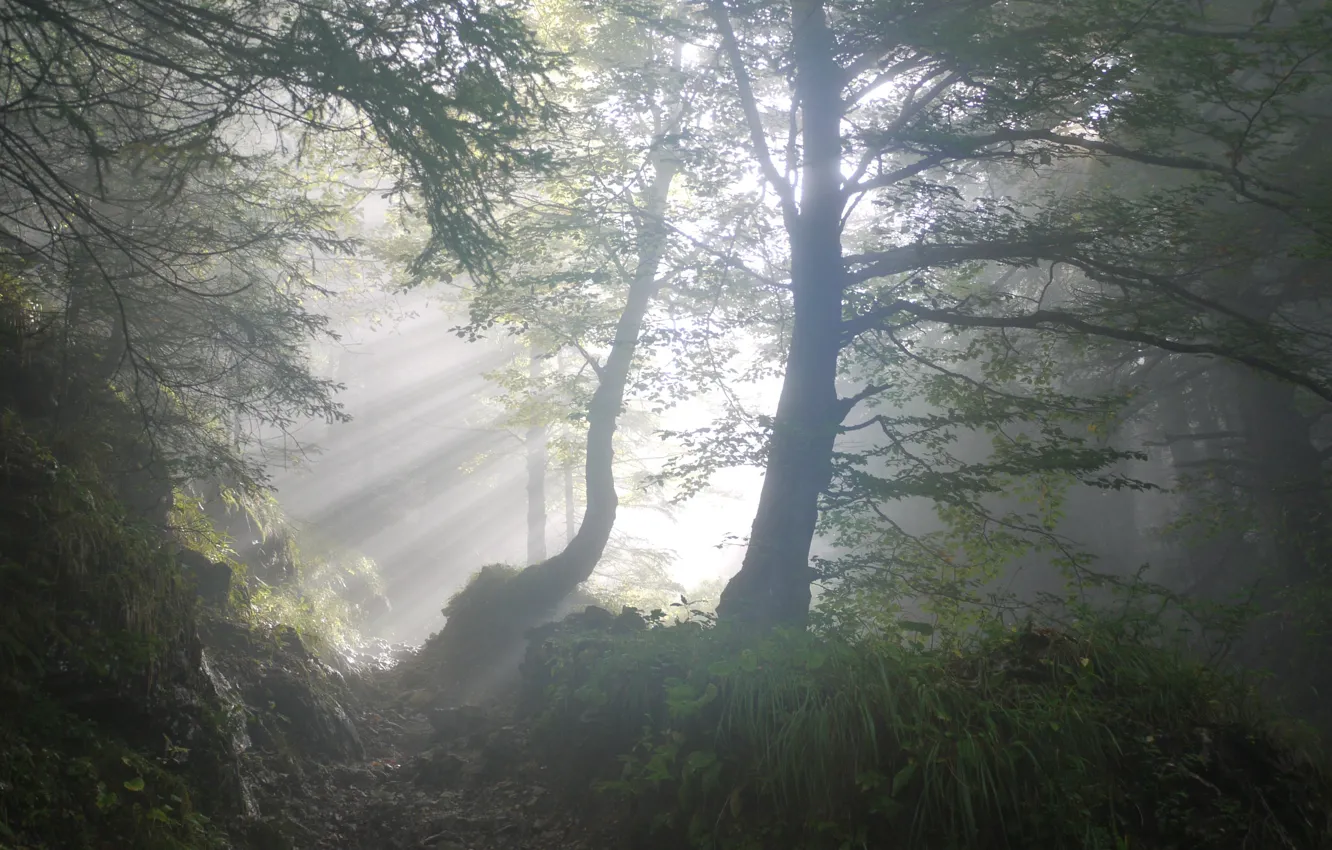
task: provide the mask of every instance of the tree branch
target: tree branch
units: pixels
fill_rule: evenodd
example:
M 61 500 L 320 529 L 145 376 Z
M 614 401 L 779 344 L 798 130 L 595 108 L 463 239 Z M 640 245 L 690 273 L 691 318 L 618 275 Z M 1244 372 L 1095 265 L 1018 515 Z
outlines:
M 708 8 L 718 28 L 723 48 L 735 77 L 737 91 L 746 120 L 754 153 L 764 176 L 773 186 L 780 199 L 784 216 L 794 217 L 797 213 L 793 189 L 776 168 L 771 156 L 762 122 L 762 118 L 731 22 L 722 0 L 712 0 Z
M 1168 446 L 1178 442 L 1205 441 L 1223 439 L 1240 439 L 1247 436 L 1243 431 L 1223 431 L 1177 434 L 1165 433 L 1160 441 L 1144 441 L 1142 445 L 1151 446 Z
M 997 143 L 1028 141 L 1040 141 L 1106 155 L 1143 164 L 1179 170 L 1194 171 L 1214 174 L 1224 178 L 1245 198 L 1284 211 L 1283 207 L 1267 199 L 1252 194 L 1248 187 L 1251 185 L 1272 193 L 1294 197 L 1296 193 L 1246 174 L 1232 165 L 1223 165 L 1200 158 L 1177 154 L 1160 154 L 1126 147 L 1121 145 L 1047 130 L 1003 130 L 981 137 L 962 141 L 960 145 L 949 146 L 954 154 L 960 157 L 978 148 Z
M 861 402 L 876 395 L 886 391 L 891 388 L 891 385 L 885 384 L 881 385 L 875 384 L 870 384 L 852 396 L 839 398 L 838 403 L 843 407 L 843 418 Z
M 1305 388 L 1325 400 L 1332 401 L 1332 387 L 1320 380 L 1285 367 L 1265 358 L 1239 352 L 1218 344 L 1185 342 L 1142 331 L 1096 324 L 1064 311 L 1040 310 L 1022 316 L 982 316 L 962 314 L 952 310 L 932 308 L 899 299 L 892 304 L 859 318 L 863 320 L 874 317 L 877 324 L 893 314 L 906 313 L 921 320 L 939 322 L 953 327 L 1042 330 L 1060 328 L 1098 337 L 1142 344 L 1176 353 L 1215 357 L 1241 364 Z M 844 321 L 844 327 L 853 323 Z
M 845 279 L 848 285 L 876 278 L 899 274 L 925 267 L 983 260 L 1006 261 L 1020 260 L 1029 265 L 1036 259 L 1057 249 L 1067 249 L 1088 236 L 1075 233 L 1042 239 L 1014 242 L 919 244 L 899 247 L 883 251 L 847 256 L 844 260 L 847 266 L 863 266 L 854 272 L 848 268 Z

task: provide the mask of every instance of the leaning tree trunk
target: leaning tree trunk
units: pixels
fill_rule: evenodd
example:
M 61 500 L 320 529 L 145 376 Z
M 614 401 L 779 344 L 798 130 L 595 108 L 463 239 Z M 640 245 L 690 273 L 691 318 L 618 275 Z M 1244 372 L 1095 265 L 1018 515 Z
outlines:
M 667 244 L 666 216 L 668 192 L 680 164 L 669 148 L 660 147 L 649 160 L 655 176 L 644 192 L 638 222 L 638 247 L 635 270 L 607 360 L 596 369 L 599 383 L 588 406 L 585 477 L 586 499 L 582 521 L 577 532 L 561 552 L 514 574 L 488 566 L 445 607 L 446 624 L 435 638 L 446 700 L 458 704 L 489 692 L 515 672 L 524 645 L 525 633 L 548 617 L 559 604 L 591 576 L 609 540 L 618 508 L 613 469 L 614 436 L 641 330 L 649 306 L 658 289 L 657 275 Z
M 833 445 L 848 406 L 837 397 L 836 384 L 842 317 L 841 174 L 841 88 L 833 41 L 820 0 L 795 0 L 792 6 L 797 96 L 802 107 L 804 156 L 799 211 L 788 208 L 785 215 L 791 250 L 794 317 L 785 375 L 773 426 L 763 486 L 743 565 L 724 590 L 717 609 L 721 619 L 760 628 L 776 625 L 804 626 L 808 616 L 813 575 L 808 561 L 817 521 L 819 501 L 831 478 Z

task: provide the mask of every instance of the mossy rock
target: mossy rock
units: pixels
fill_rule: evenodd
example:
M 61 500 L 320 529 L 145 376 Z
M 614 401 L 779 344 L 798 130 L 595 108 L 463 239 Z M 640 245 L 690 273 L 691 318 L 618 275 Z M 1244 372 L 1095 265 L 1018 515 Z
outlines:
M 480 568 L 462 589 L 453 595 L 444 607 L 445 627 L 428 639 L 418 654 L 403 665 L 399 673 L 401 684 L 408 689 L 428 689 L 435 694 L 429 704 L 439 708 L 498 698 L 514 693 L 520 686 L 520 667 L 526 651 L 530 630 L 558 617 L 562 611 L 596 605 L 597 600 L 580 589 L 568 594 L 556 594 L 550 575 L 534 568 L 521 569 L 505 564 L 492 564 Z
M 364 749 L 357 729 L 346 708 L 355 698 L 337 673 L 310 652 L 295 631 L 287 627 L 261 628 L 210 617 L 201 629 L 214 666 L 238 691 L 245 707 L 248 733 L 256 746 L 272 751 L 291 750 L 303 757 L 332 763 L 363 758 Z

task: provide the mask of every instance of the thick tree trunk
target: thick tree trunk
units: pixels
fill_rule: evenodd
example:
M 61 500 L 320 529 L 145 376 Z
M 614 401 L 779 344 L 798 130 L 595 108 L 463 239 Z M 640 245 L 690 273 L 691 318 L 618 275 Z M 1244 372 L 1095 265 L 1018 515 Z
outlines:
M 567 462 L 563 468 L 564 484 L 564 504 L 566 535 L 565 540 L 567 545 L 571 542 L 576 533 L 577 527 L 577 518 L 575 496 L 575 475 L 573 462 Z
M 847 409 L 835 390 L 841 339 L 843 269 L 840 220 L 844 204 L 841 191 L 840 70 L 834 60 L 834 45 L 820 0 L 794 0 L 792 14 L 796 68 L 796 93 L 801 105 L 804 152 L 799 212 L 785 215 L 791 245 L 794 318 L 784 381 L 776 412 L 764 482 L 742 570 L 725 586 L 718 608 L 720 618 L 762 628 L 774 625 L 804 626 L 808 616 L 812 575 L 809 553 L 817 521 L 819 500 L 831 477 L 833 444 Z
M 1310 421 L 1296 406 L 1296 388 L 1255 373 L 1237 373 L 1234 395 L 1248 440 L 1245 445 L 1256 525 L 1264 541 L 1263 552 L 1250 559 L 1244 571 L 1259 613 L 1232 654 L 1234 661 L 1272 674 L 1267 694 L 1282 700 L 1286 708 L 1326 730 L 1332 727 L 1325 695 L 1332 684 L 1327 661 L 1332 645 L 1327 636 L 1328 618 L 1316 601 L 1327 587 L 1327 565 L 1330 546 L 1328 527 L 1329 503 L 1321 455 L 1310 439 Z
M 537 563 L 546 559 L 546 492 L 545 488 L 547 468 L 547 437 L 545 425 L 535 422 L 528 427 L 524 436 L 527 482 L 527 554 L 529 563 Z M 541 375 L 541 361 L 534 350 L 529 359 L 529 376 L 534 385 Z

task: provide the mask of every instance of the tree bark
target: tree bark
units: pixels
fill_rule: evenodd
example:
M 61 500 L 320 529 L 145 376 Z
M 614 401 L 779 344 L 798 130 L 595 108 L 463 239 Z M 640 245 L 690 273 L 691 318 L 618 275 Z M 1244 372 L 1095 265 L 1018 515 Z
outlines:
M 577 519 L 575 497 L 574 465 L 567 461 L 563 469 L 564 481 L 564 504 L 566 535 L 565 539 L 566 545 L 572 541 L 577 529 Z
M 840 220 L 844 204 L 841 188 L 841 124 L 840 70 L 834 59 L 834 43 L 821 0 L 794 0 L 791 13 L 796 67 L 796 94 L 801 108 L 804 153 L 799 210 L 788 209 L 785 215 L 792 257 L 793 326 L 785 376 L 774 421 L 763 487 L 743 565 L 722 593 L 718 608 L 719 618 L 761 628 L 777 625 L 802 626 L 807 622 L 814 574 L 809 565 L 809 553 L 816 527 L 820 497 L 831 479 L 833 442 L 848 407 L 835 392 L 842 319 L 843 263 Z
M 547 441 L 546 427 L 534 419 L 525 432 L 524 439 L 527 480 L 527 555 L 529 563 L 537 563 L 546 559 L 546 501 Z M 534 386 L 541 374 L 541 362 L 534 349 L 529 358 L 529 376 Z

